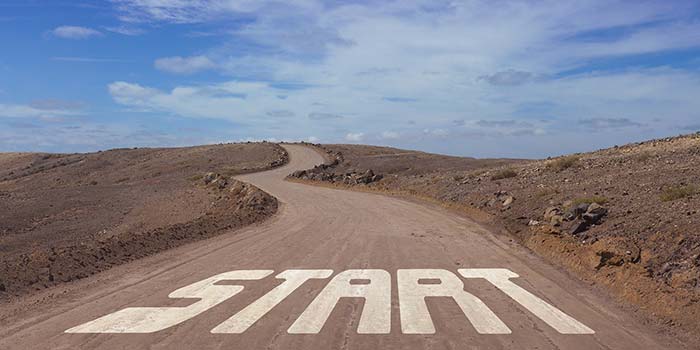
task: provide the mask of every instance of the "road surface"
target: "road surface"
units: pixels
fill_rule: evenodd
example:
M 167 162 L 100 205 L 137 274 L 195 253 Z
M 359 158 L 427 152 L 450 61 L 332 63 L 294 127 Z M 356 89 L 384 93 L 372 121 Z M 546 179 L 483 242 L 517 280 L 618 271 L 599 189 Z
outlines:
M 377 194 L 338 190 L 284 181 L 285 176 L 295 170 L 309 168 L 324 159 L 313 149 L 298 145 L 285 146 L 291 155 L 290 163 L 282 168 L 238 177 L 252 183 L 281 200 L 280 212 L 272 220 L 127 264 L 85 279 L 58 292 L 46 292 L 44 298 L 10 313 L 0 330 L 0 349 L 658 349 L 671 347 L 664 337 L 641 324 L 595 291 L 546 264 L 513 243 L 497 238 L 481 226 L 447 211 Z M 50 298 L 46 293 L 64 293 Z

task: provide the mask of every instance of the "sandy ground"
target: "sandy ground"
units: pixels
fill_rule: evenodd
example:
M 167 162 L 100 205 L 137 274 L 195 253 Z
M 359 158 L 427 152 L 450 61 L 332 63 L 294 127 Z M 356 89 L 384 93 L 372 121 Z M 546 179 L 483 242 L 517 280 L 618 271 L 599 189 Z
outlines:
M 513 242 L 503 241 L 473 222 L 442 209 L 376 194 L 339 190 L 282 181 L 291 171 L 308 168 L 324 160 L 317 152 L 304 146 L 285 146 L 291 153 L 290 164 L 280 169 L 238 177 L 279 198 L 282 207 L 274 218 L 259 225 L 184 246 L 127 264 L 11 305 L 3 305 L 1 311 L 0 349 L 147 348 L 187 349 L 229 348 L 252 349 L 392 349 L 396 348 L 523 349 L 654 349 L 694 348 L 698 345 L 682 344 L 644 325 L 587 286 L 545 263 Z M 513 282 L 593 330 L 595 334 L 561 334 L 550 325 L 483 279 L 464 279 L 465 290 L 482 300 L 512 333 L 508 334 L 478 334 L 452 298 L 427 297 L 427 304 L 436 332 L 432 334 L 403 334 L 397 276 L 399 269 L 441 269 L 453 274 L 463 268 L 503 268 L 518 274 Z M 366 313 L 378 310 L 361 299 L 342 297 L 317 334 L 290 334 L 288 330 L 329 281 L 317 278 L 307 281 L 241 334 L 215 334 L 210 331 L 282 282 L 273 275 L 288 269 L 332 269 L 334 275 L 349 269 L 384 269 L 392 280 L 376 294 L 390 296 L 389 334 L 357 334 Z M 170 292 L 226 271 L 272 269 L 275 273 L 256 281 L 226 281 L 218 284 L 245 286 L 240 293 L 181 323 L 157 332 L 141 334 L 69 334 L 64 331 L 127 307 L 188 307 L 197 299 L 168 299 Z M 375 280 L 360 278 L 351 284 L 377 285 Z M 380 332 L 386 324 L 379 322 L 373 330 Z M 412 312 L 403 312 L 410 322 L 422 319 L 411 319 Z M 433 278 L 419 283 L 436 283 Z

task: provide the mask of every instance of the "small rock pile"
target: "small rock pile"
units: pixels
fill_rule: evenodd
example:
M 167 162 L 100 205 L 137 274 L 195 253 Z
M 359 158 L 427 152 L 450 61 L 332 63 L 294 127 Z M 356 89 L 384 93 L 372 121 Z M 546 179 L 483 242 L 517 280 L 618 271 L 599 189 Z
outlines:
M 384 176 L 380 174 L 375 174 L 373 170 L 369 169 L 363 172 L 357 171 L 350 171 L 342 173 L 335 173 L 336 167 L 345 161 L 342 152 L 335 152 L 326 149 L 321 145 L 317 145 L 311 144 L 317 147 L 324 150 L 333 160 L 329 163 L 318 165 L 311 169 L 297 171 L 289 175 L 289 177 L 305 180 L 320 181 L 335 183 L 340 183 L 348 185 L 368 184 L 380 181 Z
M 277 159 L 270 162 L 269 166 L 270 168 L 274 168 L 280 166 L 281 166 L 287 163 L 289 159 L 289 156 L 287 152 L 283 148 L 279 147 L 276 150 Z
M 572 235 L 576 235 L 587 230 L 593 225 L 599 224 L 603 218 L 607 215 L 608 209 L 596 203 L 581 203 L 576 205 L 572 205 L 567 211 L 563 211 L 560 207 L 549 207 L 544 211 L 543 222 L 548 224 L 556 228 L 562 228 Z M 535 221 L 531 221 L 531 226 L 539 223 Z
M 324 181 L 334 183 L 341 183 L 349 185 L 368 184 L 379 181 L 384 177 L 380 174 L 376 174 L 370 169 L 362 173 L 356 172 L 350 172 L 339 174 L 329 171 L 332 166 L 330 165 L 323 164 L 310 169 L 297 171 L 291 174 L 290 177 L 306 180 Z
M 501 190 L 494 193 L 495 197 L 484 203 L 485 206 L 492 207 L 496 206 L 499 203 L 503 210 L 508 209 L 516 199 L 506 191 Z
M 209 172 L 204 175 L 203 179 L 204 185 L 214 187 L 220 189 L 224 189 L 228 185 L 229 181 L 228 179 L 220 174 L 212 172 Z

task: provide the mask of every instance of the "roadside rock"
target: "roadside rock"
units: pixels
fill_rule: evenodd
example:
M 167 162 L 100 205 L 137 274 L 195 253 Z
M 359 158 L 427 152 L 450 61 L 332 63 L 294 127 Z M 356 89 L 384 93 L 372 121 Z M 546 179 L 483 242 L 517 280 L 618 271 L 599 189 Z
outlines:
M 589 228 L 589 224 L 587 222 L 580 220 L 582 221 L 576 220 L 578 221 L 573 222 L 569 229 L 569 233 L 572 235 L 576 235 L 587 230 Z
M 210 173 L 205 174 L 203 178 L 203 181 L 205 185 L 215 187 L 219 189 L 224 189 L 229 184 L 229 180 L 225 177 L 217 173 L 210 172 Z
M 291 176 L 295 178 L 302 178 L 306 177 L 307 173 L 306 170 L 298 170 L 300 171 L 296 171 L 289 176 Z
M 607 209 L 593 202 L 587 209 L 587 211 L 582 215 L 582 219 L 589 224 L 597 224 L 607 213 Z
M 356 171 L 351 171 L 340 174 L 335 173 L 333 170 L 336 166 L 342 162 L 342 155 L 336 155 L 336 157 L 331 163 L 318 165 L 311 169 L 296 171 L 288 176 L 291 178 L 296 178 L 300 179 L 336 183 L 342 183 L 348 185 L 354 185 L 363 184 L 365 185 L 379 181 L 383 179 L 383 175 L 379 174 L 375 174 L 373 170 L 369 169 L 361 173 Z
M 359 183 L 367 184 L 372 182 L 372 178 L 373 180 L 375 173 L 370 169 L 363 174 L 355 177 L 356 182 Z
M 579 218 L 588 210 L 589 204 L 587 203 L 581 203 L 569 209 L 569 210 L 565 216 L 566 221 L 572 221 Z
M 214 181 L 217 178 L 221 175 L 213 172 L 209 172 L 208 174 L 207 172 L 203 178 L 204 184 L 207 185 Z

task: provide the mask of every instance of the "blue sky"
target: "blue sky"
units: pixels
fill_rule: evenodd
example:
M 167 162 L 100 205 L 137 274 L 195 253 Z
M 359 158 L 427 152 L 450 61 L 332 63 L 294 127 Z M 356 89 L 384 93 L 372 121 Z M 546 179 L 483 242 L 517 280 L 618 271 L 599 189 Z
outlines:
M 327 143 L 370 143 L 459 155 L 486 157 L 544 157 L 700 130 L 700 4 L 696 1 L 418 1 L 335 1 L 123 0 L 84 2 L 4 0 L 0 8 L 0 151 L 80 152 L 119 147 L 174 146 L 249 140 L 303 140 Z

